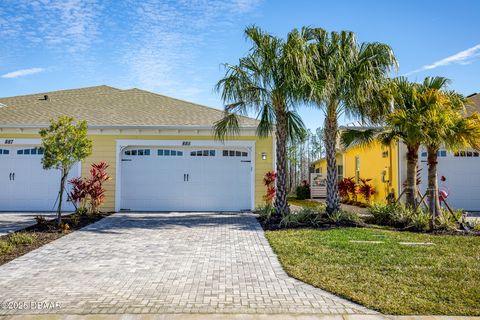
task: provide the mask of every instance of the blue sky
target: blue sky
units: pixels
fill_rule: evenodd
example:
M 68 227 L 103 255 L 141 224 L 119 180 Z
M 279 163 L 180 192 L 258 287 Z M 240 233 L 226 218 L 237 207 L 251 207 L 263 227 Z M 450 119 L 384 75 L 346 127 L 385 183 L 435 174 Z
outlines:
M 381 41 L 392 46 L 400 64 L 400 70 L 392 75 L 408 75 L 411 80 L 418 81 L 429 75 L 441 75 L 453 80 L 451 87 L 466 95 L 480 91 L 480 0 L 394 1 L 299 1 L 235 0 L 185 1 L 147 0 L 140 1 L 98 0 L 1 0 L 0 5 L 0 97 L 103 84 L 124 88 L 137 87 L 219 108 L 223 105 L 212 89 L 223 73 L 220 65 L 225 62 L 234 63 L 249 49 L 243 35 L 244 26 L 255 24 L 278 36 L 285 36 L 291 29 L 306 26 L 322 27 L 328 30 L 350 30 L 356 32 L 360 41 Z M 323 123 L 323 114 L 318 110 L 302 108 L 301 113 L 307 126 L 314 129 Z

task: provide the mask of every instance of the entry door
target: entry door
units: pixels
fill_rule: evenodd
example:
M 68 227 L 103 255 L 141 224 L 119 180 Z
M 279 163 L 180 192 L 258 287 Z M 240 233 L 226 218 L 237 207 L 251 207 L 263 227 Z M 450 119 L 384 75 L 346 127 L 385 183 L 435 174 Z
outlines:
M 251 206 L 251 171 L 252 166 L 249 151 L 245 149 L 225 149 L 203 148 L 194 149 L 165 147 L 147 148 L 129 147 L 122 152 L 121 184 L 122 194 L 121 209 L 135 211 L 231 211 L 248 210 Z
M 37 147 L 0 147 L 1 152 L 0 157 L 0 211 L 55 211 L 56 209 L 61 174 L 59 170 L 44 170 L 41 163 L 43 152 L 41 148 Z M 63 209 L 67 211 L 73 210 L 75 206 L 68 202 L 66 192 L 64 195 Z M 77 166 L 70 174 L 69 179 L 79 174 Z

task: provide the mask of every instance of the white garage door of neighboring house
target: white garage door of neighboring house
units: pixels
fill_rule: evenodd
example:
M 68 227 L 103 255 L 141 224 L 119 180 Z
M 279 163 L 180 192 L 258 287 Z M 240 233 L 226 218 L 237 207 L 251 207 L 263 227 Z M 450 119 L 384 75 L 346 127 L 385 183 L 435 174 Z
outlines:
M 251 175 L 252 168 L 251 153 L 247 148 L 235 147 L 216 148 L 210 147 L 184 148 L 160 147 L 128 147 L 121 152 L 121 210 L 142 211 L 238 211 L 251 209 Z
M 438 167 L 439 189 L 447 190 L 449 194 L 447 202 L 451 208 L 460 208 L 472 211 L 480 211 L 480 156 L 479 152 L 473 151 L 464 151 L 454 154 L 440 149 L 438 159 Z M 420 168 L 422 168 L 421 179 L 421 192 L 425 192 L 428 181 L 428 175 L 427 156 L 426 152 L 422 152 L 420 159 L 421 161 Z M 445 175 L 446 183 L 441 183 L 440 178 Z
M 44 170 L 41 163 L 42 156 L 43 152 L 41 148 L 34 146 L 0 146 L 0 211 L 56 211 L 56 206 L 60 180 L 60 170 Z M 70 177 L 75 177 L 80 175 L 80 166 L 76 166 L 72 171 Z M 74 209 L 72 203 L 65 201 L 63 207 L 66 211 L 70 211 Z

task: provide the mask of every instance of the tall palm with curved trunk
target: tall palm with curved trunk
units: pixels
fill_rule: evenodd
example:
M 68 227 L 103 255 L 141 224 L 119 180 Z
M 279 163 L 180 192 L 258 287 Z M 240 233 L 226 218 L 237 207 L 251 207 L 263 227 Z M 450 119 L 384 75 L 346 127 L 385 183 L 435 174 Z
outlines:
M 392 109 L 383 119 L 382 127 L 362 130 L 354 129 L 345 130 L 342 134 L 341 140 L 345 147 L 356 145 L 367 145 L 375 140 L 380 141 L 387 146 L 396 141 L 402 141 L 405 145 L 407 150 L 406 154 L 407 162 L 406 182 L 405 189 L 406 204 L 411 207 L 416 207 L 418 154 L 420 147 L 423 141 L 423 135 L 421 123 L 421 118 L 424 112 L 422 106 L 419 102 L 419 97 L 421 89 L 420 85 L 415 83 L 409 82 L 407 78 L 403 77 L 399 77 L 390 81 L 387 86 L 387 90 Z
M 289 213 L 286 184 L 286 146 L 288 139 L 293 139 L 304 134 L 304 124 L 295 110 L 296 102 L 300 96 L 299 84 L 306 75 L 306 62 L 303 51 L 305 47 L 303 34 L 295 29 L 289 33 L 286 41 L 268 34 L 253 25 L 245 30 L 246 38 L 252 42 L 252 46 L 247 55 L 239 60 L 237 65 L 225 64 L 226 72 L 224 78 L 217 83 L 216 87 L 226 105 L 224 118 L 215 123 L 214 127 L 216 138 L 222 140 L 229 136 L 238 134 L 240 127 L 240 116 L 247 115 L 250 110 L 257 113 L 259 121 L 257 129 L 257 136 L 264 137 L 274 133 L 276 144 L 277 191 L 274 205 L 278 215 L 284 215 Z
M 474 113 L 468 116 L 465 113 L 465 105 L 466 101 L 464 97 L 456 92 L 447 90 L 447 86 L 451 80 L 441 77 L 427 77 L 422 84 L 423 91 L 420 97 L 420 102 L 424 107 L 425 111 L 423 115 L 421 124 L 423 128 L 424 144 L 427 150 L 428 176 L 428 187 L 427 191 L 428 199 L 428 205 L 431 216 L 431 227 L 434 227 L 435 220 L 440 211 L 437 169 L 438 159 L 438 151 L 443 145 L 447 150 L 456 151 L 460 149 L 473 148 L 480 149 L 480 117 L 478 113 Z
M 325 113 L 324 134 L 327 165 L 327 212 L 331 213 L 339 209 L 339 200 L 337 175 L 336 152 L 338 133 L 338 117 L 343 113 L 349 116 L 354 116 L 374 122 L 388 110 L 388 101 L 384 91 L 388 73 L 392 68 L 398 65 L 392 50 L 388 45 L 380 43 L 358 43 L 356 36 L 353 32 L 343 31 L 330 33 L 320 28 L 307 28 L 305 32 L 308 42 L 306 49 L 309 59 L 308 64 L 312 66 L 309 80 L 304 87 L 307 101 L 313 103 Z

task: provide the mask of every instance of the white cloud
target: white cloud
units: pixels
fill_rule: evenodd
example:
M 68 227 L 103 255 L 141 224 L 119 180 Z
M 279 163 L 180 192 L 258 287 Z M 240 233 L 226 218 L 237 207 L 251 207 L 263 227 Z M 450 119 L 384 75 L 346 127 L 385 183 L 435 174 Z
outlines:
M 103 8 L 97 0 L 67 0 L 63 1 L 49 0 L 4 0 L 6 5 L 0 8 L 0 36 L 3 38 L 14 38 L 21 39 L 22 44 L 29 43 L 34 46 L 39 45 L 58 49 L 64 52 L 74 53 L 87 50 L 97 38 L 99 33 L 99 27 L 100 15 Z
M 129 45 L 125 46 L 123 57 L 133 79 L 142 87 L 152 90 L 160 90 L 167 94 L 183 95 L 185 97 L 192 96 L 202 91 L 211 91 L 211 87 L 201 90 L 206 87 L 204 79 L 198 77 L 198 56 L 201 48 L 214 44 L 222 30 L 230 28 L 258 6 L 261 0 L 202 0 L 192 1 L 184 0 L 176 1 L 154 0 L 146 0 L 141 2 L 130 1 L 126 10 L 134 15 L 130 17 Z
M 431 64 L 423 66 L 420 68 L 410 72 L 406 73 L 405 76 L 408 76 L 420 72 L 427 70 L 431 70 L 442 66 L 446 66 L 452 64 L 459 64 L 464 65 L 472 63 L 475 59 L 480 57 L 480 44 L 445 58 L 437 61 Z
M 20 77 L 34 74 L 39 73 L 45 71 L 45 69 L 36 67 L 36 68 L 23 69 L 7 73 L 2 75 L 2 76 L 0 77 L 9 79 L 12 78 L 16 78 Z

